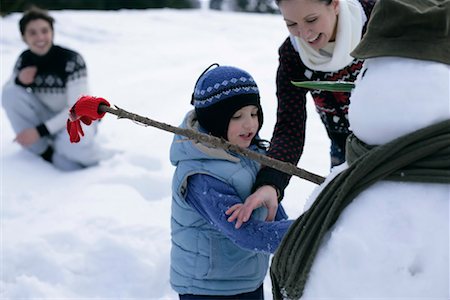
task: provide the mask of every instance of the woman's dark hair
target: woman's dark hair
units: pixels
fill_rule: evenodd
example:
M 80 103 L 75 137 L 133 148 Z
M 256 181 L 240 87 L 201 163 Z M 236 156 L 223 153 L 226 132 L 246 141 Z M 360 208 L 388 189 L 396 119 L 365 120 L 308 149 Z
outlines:
M 21 34 L 24 35 L 26 27 L 27 26 L 29 22 L 34 21 L 32 20 L 42 19 L 48 22 L 52 30 L 53 30 L 53 28 L 54 18 L 49 15 L 46 11 L 34 6 L 29 9 L 29 10 L 25 11 L 22 17 L 19 22 L 19 26 Z
M 316 0 L 314 1 L 323 2 L 327 5 L 331 4 L 332 0 Z M 276 3 L 277 5 L 283 1 L 288 1 L 286 0 L 276 0 Z

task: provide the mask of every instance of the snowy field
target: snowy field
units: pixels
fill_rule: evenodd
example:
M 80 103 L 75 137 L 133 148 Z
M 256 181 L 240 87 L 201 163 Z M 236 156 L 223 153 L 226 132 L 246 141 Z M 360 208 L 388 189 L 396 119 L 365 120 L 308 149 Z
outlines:
M 96 167 L 72 173 L 63 173 L 36 157 L 24 151 L 13 141 L 14 135 L 2 108 L 0 112 L 1 139 L 1 274 L 0 299 L 174 299 L 177 295 L 170 289 L 169 278 L 171 175 L 174 169 L 169 161 L 169 150 L 172 134 L 153 128 L 142 127 L 127 120 L 118 120 L 112 115 L 107 115 L 100 127 L 100 139 L 105 147 L 118 153 Z M 73 11 L 55 11 L 50 13 L 55 17 L 55 43 L 79 51 L 87 62 L 92 95 L 104 97 L 112 103 L 129 111 L 173 125 L 179 125 L 185 113 L 192 108 L 189 103 L 196 79 L 204 69 L 213 62 L 240 67 L 252 74 L 260 88 L 265 120 L 260 136 L 270 139 L 275 119 L 276 104 L 275 91 L 275 75 L 278 57 L 277 48 L 288 35 L 281 16 L 217 12 L 202 10 L 168 10 L 124 10 L 115 12 Z M 328 152 L 329 143 L 324 129 L 310 100 L 308 107 L 307 139 L 300 167 L 323 176 L 328 174 L 329 159 Z M 19 14 L 13 14 L 1 19 L 1 85 L 9 78 L 16 58 L 25 48 L 18 30 Z M 291 218 L 298 217 L 315 185 L 294 177 L 287 190 L 284 205 Z M 265 282 L 265 299 L 271 299 L 271 283 L 268 275 Z

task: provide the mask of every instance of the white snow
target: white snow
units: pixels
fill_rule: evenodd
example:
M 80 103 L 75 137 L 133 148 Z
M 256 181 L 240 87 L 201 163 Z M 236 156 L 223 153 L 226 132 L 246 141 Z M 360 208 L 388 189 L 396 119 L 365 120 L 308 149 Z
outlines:
M 171 176 L 173 171 L 168 158 L 172 134 L 107 115 L 100 126 L 99 137 L 105 147 L 119 152 L 115 156 L 96 167 L 73 173 L 62 173 L 12 142 L 14 135 L 3 110 L 0 110 L 1 139 L 1 280 L 0 299 L 176 299 L 177 295 L 170 289 L 169 278 Z M 240 67 L 250 72 L 260 87 L 265 120 L 261 136 L 270 139 L 275 119 L 276 104 L 275 91 L 275 74 L 278 60 L 277 49 L 288 34 L 281 16 L 217 12 L 205 10 L 166 10 L 123 10 L 115 12 L 79 11 L 54 11 L 56 35 L 55 43 L 79 51 L 87 61 L 92 95 L 104 97 L 112 103 L 129 111 L 177 126 L 191 106 L 189 101 L 197 77 L 212 62 Z M 382 264 L 394 267 L 399 260 L 414 268 L 398 272 L 420 273 L 425 267 L 444 263 L 426 255 L 433 248 L 414 239 L 415 224 L 429 224 L 429 230 L 441 225 L 448 235 L 448 224 L 437 223 L 433 214 L 419 214 L 424 210 L 416 196 L 430 190 L 409 190 L 412 214 L 421 218 L 415 222 L 404 221 L 392 231 L 385 231 L 398 217 L 379 213 L 380 207 L 389 205 L 385 201 L 370 209 L 372 214 L 350 219 L 341 225 L 356 227 L 347 237 L 350 242 L 333 247 L 328 243 L 327 252 L 344 262 L 343 269 L 377 284 L 398 279 L 394 273 L 386 272 L 382 279 L 363 272 L 372 265 Z M 383 240 L 386 232 L 397 238 L 414 241 L 414 248 L 405 247 L 401 255 L 385 258 L 372 251 L 373 261 L 346 260 L 356 244 L 363 244 L 358 228 L 361 222 L 372 217 L 388 224 L 383 229 L 367 227 L 364 233 Z M 328 137 L 310 100 L 305 151 L 299 166 L 325 177 L 329 172 Z M 18 31 L 19 13 L 1 18 L 1 84 L 7 80 L 17 57 L 25 47 Z M 294 177 L 286 192 L 284 206 L 291 217 L 298 217 L 316 185 Z M 322 277 L 324 282 L 332 281 L 334 285 L 344 284 L 347 278 L 341 273 L 330 272 L 330 277 Z M 435 207 L 441 210 L 440 220 L 448 216 L 448 201 Z M 268 275 L 265 281 L 265 298 L 271 299 L 271 283 Z M 439 240 L 441 251 L 448 253 L 448 240 Z M 442 278 L 428 278 L 448 286 L 448 274 Z M 328 270 L 318 264 L 315 269 L 325 274 Z M 416 248 L 421 248 L 423 256 L 413 256 Z M 407 287 L 417 284 L 412 280 L 401 283 Z M 383 198 L 385 192 L 380 186 L 378 197 Z M 355 288 L 354 297 L 361 294 Z M 363 201 L 355 207 L 365 206 Z
M 38 158 L 24 151 L 13 141 L 14 135 L 3 109 L 0 109 L 1 139 L 1 282 L 0 299 L 91 299 L 95 298 L 172 299 L 178 296 L 170 289 L 169 278 L 171 177 L 174 169 L 169 161 L 169 149 L 173 134 L 154 128 L 141 126 L 128 120 L 119 120 L 113 115 L 104 116 L 98 136 L 106 148 L 120 151 L 116 156 L 96 167 L 73 173 L 60 172 Z M 237 13 L 227 13 L 203 10 L 123 10 L 115 12 L 81 11 L 51 11 L 56 20 L 55 43 L 80 51 L 87 62 L 92 95 L 103 97 L 123 109 L 176 126 L 180 124 L 186 112 L 192 108 L 189 102 L 196 79 L 205 68 L 214 62 L 244 68 L 252 74 L 260 88 L 265 116 L 262 137 L 270 139 L 275 119 L 276 104 L 275 91 L 275 76 L 278 58 L 277 49 L 288 34 L 281 16 Z M 328 153 L 329 141 L 317 114 L 310 102 L 307 143 L 301 167 L 321 175 L 328 174 L 329 158 Z M 9 78 L 17 56 L 25 49 L 18 30 L 19 13 L 1 18 L 1 85 Z M 285 206 L 294 218 L 303 211 L 303 203 L 316 185 L 294 177 L 286 193 Z M 271 285 L 268 276 L 265 285 L 266 299 L 271 299 Z
M 401 136 L 427 126 L 450 118 L 450 66 L 438 62 L 422 61 L 416 59 L 392 57 L 366 59 L 362 72 L 364 76 L 356 82 L 357 87 L 353 90 L 349 112 L 349 120 L 354 133 L 363 141 L 370 145 L 377 145 L 387 143 Z

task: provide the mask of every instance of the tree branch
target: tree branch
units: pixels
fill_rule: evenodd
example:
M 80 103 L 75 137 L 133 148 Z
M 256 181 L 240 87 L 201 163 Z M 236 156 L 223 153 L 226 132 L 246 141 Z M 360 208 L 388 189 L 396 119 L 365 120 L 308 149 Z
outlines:
M 142 124 L 153 127 L 176 134 L 184 136 L 202 143 L 221 148 L 242 155 L 258 162 L 263 165 L 280 171 L 287 174 L 296 176 L 314 183 L 320 184 L 324 181 L 324 177 L 314 174 L 289 163 L 274 159 L 239 146 L 232 144 L 225 140 L 206 134 L 201 133 L 193 130 L 176 127 L 150 119 L 124 110 L 116 106 L 113 108 L 103 104 L 100 104 L 98 111 L 101 112 L 107 112 L 116 115 L 120 119 L 129 119 Z

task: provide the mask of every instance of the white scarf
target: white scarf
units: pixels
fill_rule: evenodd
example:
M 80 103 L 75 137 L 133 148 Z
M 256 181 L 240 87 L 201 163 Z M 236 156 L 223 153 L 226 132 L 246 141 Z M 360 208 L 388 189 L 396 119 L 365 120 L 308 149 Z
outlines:
M 296 49 L 298 50 L 302 62 L 309 68 L 313 70 L 326 72 L 337 71 L 347 66 L 353 61 L 353 57 L 349 55 L 361 40 L 363 26 L 367 18 L 360 3 L 356 0 L 339 0 L 339 11 L 337 29 L 335 42 L 329 43 L 320 52 L 314 49 L 306 42 L 296 36 L 292 40 Z

